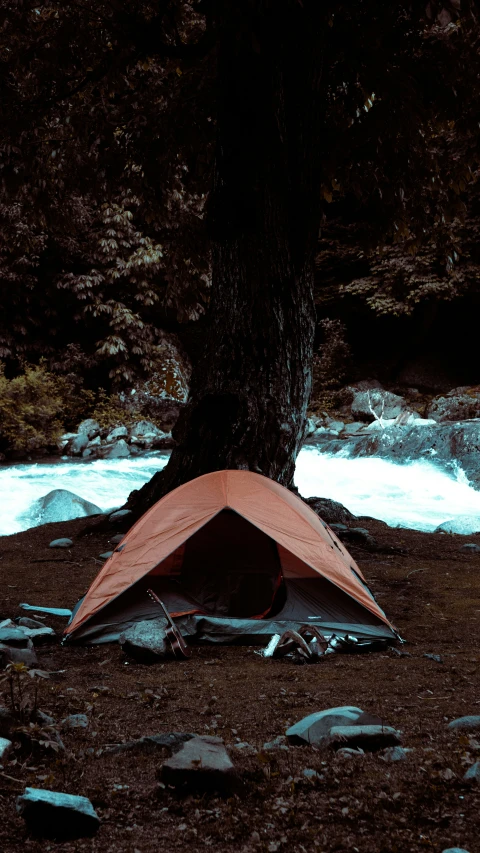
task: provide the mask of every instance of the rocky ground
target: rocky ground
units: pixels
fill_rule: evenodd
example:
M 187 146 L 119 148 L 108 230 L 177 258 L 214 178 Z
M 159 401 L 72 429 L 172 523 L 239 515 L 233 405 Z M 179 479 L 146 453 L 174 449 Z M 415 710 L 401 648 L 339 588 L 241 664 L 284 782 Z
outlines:
M 479 673 L 480 555 L 459 549 L 466 541 L 480 545 L 480 536 L 464 537 L 391 529 L 379 522 L 360 520 L 377 542 L 348 543 L 382 606 L 407 642 L 398 653 L 391 651 L 366 655 L 331 655 L 310 666 L 262 659 L 249 647 L 195 647 L 191 660 L 146 666 L 127 660 L 118 645 L 65 649 L 55 642 L 37 647 L 40 668 L 55 674 L 48 680 L 40 680 L 39 708 L 55 720 L 54 727 L 21 730 L 14 739 L 14 748 L 0 770 L 0 849 L 7 851 L 111 851 L 117 853 L 148 853 L 160 850 L 274 851 L 353 851 L 357 853 L 401 853 L 461 847 L 472 853 L 480 853 L 479 828 L 480 784 L 463 781 L 467 768 L 480 759 L 480 733 L 448 730 L 448 722 L 463 715 L 480 715 Z M 22 615 L 18 602 L 69 608 L 84 591 L 103 564 L 98 555 L 110 549 L 109 533 L 94 532 L 80 538 L 85 519 L 41 526 L 0 540 L 1 591 L 0 619 Z M 336 753 L 331 747 L 297 746 L 266 750 L 264 744 L 285 733 L 286 728 L 309 713 L 341 705 L 356 705 L 402 731 L 402 745 L 410 750 L 405 759 L 391 764 L 379 752 L 355 756 Z M 221 736 L 237 771 L 237 786 L 226 796 L 175 793 L 158 778 L 168 753 L 159 746 L 113 753 L 108 747 L 145 736 L 175 731 Z M 95 837 L 59 843 L 31 838 L 14 804 L 26 785 L 88 796 L 102 822 Z M 87 728 L 69 728 L 61 722 L 70 714 L 85 714 Z M 50 540 L 69 536 L 75 544 L 67 550 L 48 549 Z M 48 616 L 44 621 L 60 632 L 66 620 Z M 65 751 L 40 743 L 61 736 Z M 23 693 L 30 695 L 32 679 L 23 677 Z

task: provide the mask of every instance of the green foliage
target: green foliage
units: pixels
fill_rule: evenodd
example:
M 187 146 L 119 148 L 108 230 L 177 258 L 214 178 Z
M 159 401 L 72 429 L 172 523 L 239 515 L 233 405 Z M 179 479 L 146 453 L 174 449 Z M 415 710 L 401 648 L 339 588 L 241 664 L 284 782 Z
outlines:
M 142 419 L 142 413 L 134 407 L 129 407 L 127 412 L 124 404 L 118 394 L 108 395 L 104 389 L 99 389 L 95 406 L 89 416 L 97 420 L 102 428 L 111 429 L 122 425 L 131 426 L 136 422 Z
M 24 373 L 10 380 L 6 378 L 3 365 L 0 365 L 0 438 L 4 449 L 27 452 L 44 449 L 49 446 L 55 445 L 61 433 L 64 404 L 62 381 L 48 372 L 43 364 L 35 366 L 26 364 L 24 368 Z

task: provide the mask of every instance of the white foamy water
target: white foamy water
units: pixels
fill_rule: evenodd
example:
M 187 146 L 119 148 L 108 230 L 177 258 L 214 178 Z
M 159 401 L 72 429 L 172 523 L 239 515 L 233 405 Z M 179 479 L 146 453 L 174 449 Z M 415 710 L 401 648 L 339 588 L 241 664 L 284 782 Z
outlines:
M 342 456 L 319 453 L 316 448 L 304 448 L 298 457 L 295 478 L 298 489 L 302 495 L 326 497 L 340 502 L 356 515 L 370 516 L 384 521 L 392 526 L 399 526 L 426 531 L 431 531 L 444 522 L 462 516 L 472 516 L 472 532 L 479 529 L 480 511 L 480 492 L 471 487 L 463 471 L 459 469 L 456 474 L 448 474 L 430 462 L 422 460 L 402 465 L 381 458 L 369 457 L 350 458 Z
M 356 515 L 366 515 L 380 519 L 393 526 L 401 526 L 430 531 L 443 522 L 461 516 L 480 517 L 480 494 L 471 487 L 462 471 L 455 476 L 447 474 L 430 462 L 420 461 L 402 465 L 378 458 L 349 458 L 320 453 L 317 448 L 304 448 L 299 455 L 296 472 L 296 483 L 302 495 L 327 497 L 340 502 Z M 0 468 L 0 535 L 8 535 L 27 528 L 28 522 L 24 517 L 35 500 L 55 489 L 66 489 L 106 510 L 121 506 L 133 489 L 138 489 L 166 464 L 169 454 L 163 453 L 139 458 L 82 462 L 67 461 L 55 463 L 23 464 Z M 472 521 L 472 531 L 479 526 Z

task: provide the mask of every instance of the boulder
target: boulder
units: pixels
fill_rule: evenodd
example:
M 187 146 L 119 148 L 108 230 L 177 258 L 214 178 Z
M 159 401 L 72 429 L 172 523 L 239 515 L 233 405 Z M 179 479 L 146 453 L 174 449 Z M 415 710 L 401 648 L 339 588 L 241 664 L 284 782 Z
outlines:
M 207 736 L 196 736 L 183 744 L 180 750 L 168 759 L 161 768 L 160 778 L 166 784 L 178 788 L 193 789 L 199 791 L 210 791 L 214 790 L 221 793 L 226 793 L 231 790 L 236 778 L 235 768 L 227 753 L 223 742 L 220 738 Z
M 165 434 L 156 425 L 149 421 L 143 420 L 135 424 L 131 431 L 131 436 L 146 443 L 150 443 L 157 439 L 162 438 Z
M 448 725 L 449 729 L 464 731 L 476 731 L 480 730 L 480 715 L 469 715 L 452 720 Z
M 329 735 L 329 743 L 335 748 L 343 748 L 346 746 L 356 749 L 360 748 L 367 752 L 375 751 L 399 744 L 401 737 L 401 733 L 397 730 L 390 726 L 357 724 L 359 725 L 338 725 L 331 727 Z
M 49 543 L 49 548 L 70 548 L 73 544 L 73 540 L 66 538 L 61 538 L 53 540 Z
M 92 836 L 99 829 L 100 821 L 89 799 L 85 797 L 41 789 L 26 788 L 24 794 L 17 798 L 17 812 L 23 817 L 30 832 L 41 837 L 63 840 Z
M 77 429 L 77 435 L 86 435 L 89 440 L 93 439 L 100 434 L 101 430 L 100 424 L 95 420 L 90 418 L 85 420 L 81 422 Z
M 431 402 L 427 412 L 428 416 L 438 422 L 452 421 L 456 422 L 471 419 L 480 418 L 480 389 L 477 385 L 473 387 L 465 386 L 452 389 L 448 394 L 441 396 L 437 396 Z
M 341 523 L 347 525 L 354 524 L 357 519 L 351 512 L 338 502 L 329 499 L 317 497 L 308 497 L 305 501 L 321 519 L 330 525 L 332 523 Z
M 144 663 L 153 663 L 164 658 L 169 653 L 170 648 L 165 636 L 165 630 L 166 624 L 164 618 L 141 621 L 134 624 L 120 635 L 119 642 L 124 652 L 138 661 Z
M 0 670 L 5 669 L 8 664 L 22 663 L 29 667 L 37 667 L 38 661 L 35 652 L 33 648 L 17 648 L 4 644 L 0 644 Z
M 12 742 L 6 738 L 0 737 L 0 765 L 3 765 L 7 759 L 13 747 Z
M 477 515 L 462 515 L 454 519 L 448 520 L 439 525 L 434 532 L 437 533 L 441 532 L 465 535 L 469 535 L 480 532 L 480 517 Z
M 104 446 L 99 450 L 98 455 L 105 459 L 126 458 L 130 456 L 130 448 L 124 439 L 121 438 L 112 443 Z
M 378 419 L 392 419 L 396 418 L 404 412 L 408 411 L 408 406 L 404 398 L 385 390 L 381 388 L 376 388 L 365 390 L 356 390 L 353 399 L 351 407 L 351 412 L 355 420 L 369 423 Z
M 464 776 L 464 781 L 470 783 L 480 783 L 480 761 L 477 761 L 469 767 Z
M 123 425 L 115 428 L 109 433 L 106 439 L 107 443 L 111 443 L 123 438 L 123 439 L 127 439 L 128 435 L 128 428 Z
M 55 489 L 35 501 L 24 515 L 28 520 L 31 526 L 35 526 L 42 525 L 47 523 L 70 520 L 81 517 L 85 517 L 102 513 L 102 511 L 98 506 L 67 490 L 59 489 Z
M 333 726 L 354 726 L 361 720 L 365 720 L 366 714 L 360 708 L 353 706 L 342 706 L 324 710 L 309 715 L 287 729 L 286 736 L 289 743 L 296 745 L 319 744 L 328 737 Z M 377 718 L 373 718 L 377 723 Z
M 89 440 L 87 434 L 80 434 L 75 436 L 69 440 L 66 446 L 66 453 L 70 456 L 80 456 L 87 447 Z

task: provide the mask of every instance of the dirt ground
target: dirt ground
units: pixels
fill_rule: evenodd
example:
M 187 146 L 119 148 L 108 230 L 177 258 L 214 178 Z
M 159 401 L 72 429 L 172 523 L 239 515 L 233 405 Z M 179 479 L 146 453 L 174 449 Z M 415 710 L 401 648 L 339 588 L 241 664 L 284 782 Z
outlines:
M 166 850 L 256 851 L 385 853 L 438 852 L 453 846 L 480 853 L 480 785 L 469 787 L 461 780 L 469 765 L 480 758 L 480 738 L 447 730 L 447 722 L 455 717 L 480 713 L 479 669 L 480 557 L 458 551 L 464 541 L 480 543 L 480 536 L 464 537 L 390 529 L 380 522 L 362 521 L 382 546 L 376 553 L 350 546 L 377 598 L 406 641 L 403 657 L 391 651 L 367 655 L 331 655 L 313 666 L 261 659 L 251 647 L 194 647 L 191 660 L 146 666 L 127 661 L 119 646 L 61 647 L 57 642 L 37 649 L 41 669 L 62 672 L 42 684 L 39 707 L 60 722 L 69 713 L 86 713 L 90 720 L 88 729 L 61 731 L 66 753 L 21 745 L 0 771 L 0 851 L 81 851 L 148 853 Z M 48 525 L 0 539 L 0 618 L 20 616 L 19 603 L 72 607 L 103 564 L 98 555 L 109 548 L 109 532 L 78 537 L 85 520 Z M 159 784 L 157 774 L 165 755 L 162 751 L 108 755 L 106 747 L 146 735 L 172 731 L 218 734 L 226 743 L 241 780 L 237 793 L 226 799 L 211 795 L 181 797 Z M 377 754 L 346 758 L 325 748 L 291 747 L 288 751 L 264 752 L 261 746 L 308 713 L 339 705 L 357 705 L 403 731 L 403 745 L 411 750 L 406 761 L 388 764 Z M 91 799 L 103 823 L 95 838 L 61 843 L 31 839 L 15 810 L 15 798 L 27 785 L 85 795 Z M 48 549 L 49 541 L 67 535 L 75 541 L 68 551 Z M 246 741 L 259 752 L 243 756 L 233 744 Z M 61 632 L 66 621 L 47 616 L 45 622 Z M 314 782 L 302 775 L 305 767 L 319 771 Z M 442 664 L 423 656 L 428 653 L 440 654 Z

